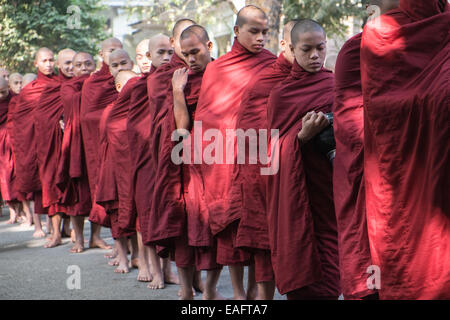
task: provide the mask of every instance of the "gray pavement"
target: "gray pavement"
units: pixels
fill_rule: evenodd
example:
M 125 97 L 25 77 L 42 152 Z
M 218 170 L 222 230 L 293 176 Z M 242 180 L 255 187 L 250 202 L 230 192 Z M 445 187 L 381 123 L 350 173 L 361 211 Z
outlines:
M 63 239 L 63 245 L 49 249 L 44 248 L 45 239 L 32 239 L 34 227 L 28 228 L 16 224 L 12 225 L 5 224 L 9 217 L 9 211 L 4 207 L 3 214 L 0 218 L 0 299 L 49 299 L 53 300 L 80 299 L 122 300 L 126 299 L 137 300 L 174 300 L 178 299 L 177 293 L 179 289 L 179 285 L 168 285 L 162 290 L 149 290 L 146 283 L 136 281 L 138 270 L 133 268 L 129 274 L 115 274 L 112 267 L 107 264 L 108 260 L 103 255 L 109 251 L 98 249 L 89 249 L 79 255 L 68 252 L 71 247 L 70 239 Z M 232 289 L 228 269 L 224 267 L 218 286 L 219 292 L 226 298 L 232 298 Z M 74 275 L 70 268 L 75 268 L 80 271 L 80 289 L 69 289 L 70 285 L 77 284 L 73 281 Z M 102 228 L 102 236 L 109 244 L 113 243 L 110 230 Z M 90 223 L 85 223 L 85 238 L 89 240 L 90 228 Z M 286 299 L 276 292 L 275 300 Z M 175 273 L 176 268 L 173 262 L 172 268 Z M 66 285 L 69 278 L 69 287 Z M 195 298 L 201 298 L 201 294 Z M 203 271 L 202 276 L 206 276 Z

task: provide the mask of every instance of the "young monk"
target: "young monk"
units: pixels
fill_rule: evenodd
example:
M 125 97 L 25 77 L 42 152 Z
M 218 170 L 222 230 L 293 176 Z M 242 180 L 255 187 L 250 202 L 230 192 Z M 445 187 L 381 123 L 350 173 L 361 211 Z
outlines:
M 35 202 L 34 211 L 34 218 L 35 230 L 34 237 L 44 237 L 45 235 L 41 227 L 40 214 L 47 214 L 47 210 L 42 207 L 42 188 L 39 176 L 36 149 L 36 138 L 35 134 L 33 110 L 37 107 L 41 94 L 47 85 L 57 82 L 54 72 L 55 61 L 53 52 L 47 48 L 40 48 L 37 52 L 35 58 L 35 66 L 38 70 L 38 74 L 36 79 L 24 87 L 19 96 L 13 121 L 13 125 L 14 139 L 13 139 L 16 164 L 16 180 L 17 190 L 24 194 L 33 193 Z M 47 226 L 49 230 L 50 223 Z
M 5 68 L 0 68 L 0 77 L 2 77 L 7 81 L 9 81 L 9 71 Z
M 268 121 L 269 129 L 279 129 L 279 156 L 272 154 L 271 165 L 277 162 L 279 169 L 276 174 L 268 176 L 267 193 L 267 204 L 269 239 L 276 284 L 280 294 L 287 294 L 287 299 L 337 299 L 340 294 L 336 219 L 334 211 L 332 192 L 332 168 L 326 156 L 317 149 L 312 139 L 330 124 L 323 113 L 330 113 L 334 98 L 334 78 L 332 72 L 323 68 L 326 51 L 326 36 L 322 27 L 314 21 L 306 19 L 296 23 L 291 32 L 291 50 L 296 57 L 290 75 L 272 90 L 268 104 Z
M 151 66 L 151 61 L 148 57 L 147 55 L 149 46 L 149 39 L 144 39 L 137 45 L 136 50 L 136 62 L 142 74 L 144 74 L 150 72 Z
M 258 295 L 256 298 L 265 300 L 273 298 L 275 288 L 274 279 L 270 255 L 270 250 L 267 227 L 266 202 L 266 178 L 261 173 L 261 165 L 251 164 L 250 155 L 245 153 L 245 164 L 235 166 L 233 175 L 232 188 L 232 193 L 236 193 L 234 198 L 240 203 L 234 206 L 242 211 L 238 213 L 240 218 L 236 238 L 236 246 L 247 250 L 252 254 L 255 265 L 255 277 Z M 237 115 L 236 128 L 246 131 L 253 130 L 267 129 L 267 102 L 272 88 L 288 76 L 291 70 L 294 59 L 294 55 L 290 49 L 290 32 L 297 21 L 290 21 L 284 25 L 282 39 L 280 43 L 282 51 L 275 63 L 265 70 L 254 76 L 247 86 Z M 246 143 L 244 151 L 238 150 L 239 152 L 248 152 L 253 146 Z M 261 138 L 256 135 L 257 139 Z
M 19 94 L 22 88 L 22 84 L 23 78 L 21 74 L 17 73 L 14 73 L 10 75 L 9 80 L 9 87 L 12 92 L 17 95 Z
M 64 108 L 64 132 L 60 159 L 56 175 L 56 184 L 63 194 L 61 202 L 66 208 L 66 213 L 70 216 L 75 235 L 75 241 L 74 245 L 70 250 L 71 253 L 80 253 L 84 251 L 84 238 L 83 234 L 84 222 L 85 217 L 89 215 L 92 206 L 86 168 L 83 154 L 80 121 L 81 90 L 84 83 L 91 73 L 95 71 L 95 63 L 92 57 L 89 53 L 79 52 L 73 58 L 72 64 L 74 77 L 70 80 L 62 83 L 60 93 L 61 101 Z M 95 242 L 94 235 L 95 227 L 91 227 L 91 243 Z
M 142 223 L 146 226 L 141 230 L 144 243 L 151 246 L 161 245 L 171 250 L 174 244 L 172 240 L 180 234 L 183 219 L 182 200 L 175 180 L 176 176 L 168 175 L 173 164 L 170 160 L 170 149 L 171 145 L 170 138 L 171 133 L 169 128 L 163 124 L 166 116 L 170 118 L 165 105 L 166 99 L 170 94 L 169 90 L 172 77 L 175 70 L 186 65 L 182 57 L 179 40 L 181 32 L 188 26 L 195 24 L 191 19 L 181 19 L 175 23 L 170 41 L 175 53 L 169 63 L 160 68 L 148 79 L 147 84 L 151 124 L 149 146 L 151 152 L 150 183 L 148 187 L 151 191 L 150 209 L 147 215 L 143 216 Z M 178 279 L 171 274 L 170 260 L 166 257 L 163 261 L 164 278 L 157 274 L 154 278 L 154 285 L 150 284 L 151 288 L 163 287 L 165 283 L 178 283 Z M 166 228 L 168 221 L 171 221 L 170 228 Z
M 105 107 L 117 99 L 117 92 L 114 86 L 114 79 L 109 70 L 109 57 L 111 53 L 117 49 L 122 49 L 122 43 L 117 38 L 109 38 L 101 43 L 101 50 L 98 52 L 103 60 L 102 68 L 91 76 L 83 85 L 81 98 L 80 121 L 82 133 L 84 153 L 89 181 L 92 203 L 92 207 L 89 219 L 93 224 L 95 236 L 89 247 L 99 247 L 103 249 L 107 249 L 112 248 L 100 238 L 101 225 L 110 228 L 110 221 L 103 207 L 99 206 L 96 202 L 95 196 L 97 191 L 98 171 L 100 160 L 100 156 L 99 151 L 100 147 L 98 130 L 100 117 Z
M 206 284 L 203 289 L 203 300 L 223 299 L 216 288 L 222 267 L 216 263 L 216 244 L 213 239 L 207 221 L 201 216 L 208 213 L 204 211 L 204 205 L 196 195 L 196 190 L 199 186 L 199 181 L 194 181 L 190 175 L 188 166 L 183 166 L 179 178 L 179 183 L 182 190 L 186 209 L 184 220 L 183 234 L 175 241 L 175 261 L 177 265 L 181 283 L 181 299 L 188 300 L 193 299 L 193 290 L 196 271 L 207 270 Z M 185 29 L 180 36 L 180 45 L 181 53 L 189 67 L 176 70 L 173 75 L 171 89 L 173 97 L 167 100 L 168 113 L 173 115 L 174 120 L 167 118 L 174 130 L 189 132 L 193 125 L 192 121 L 197 103 L 204 71 L 212 59 L 210 55 L 212 44 L 205 29 L 197 24 Z
M 365 26 L 361 43 L 361 72 L 364 112 L 364 168 L 367 223 L 373 262 L 378 268 L 373 275 L 378 279 L 380 299 L 450 299 L 450 209 L 448 193 L 450 177 L 449 120 L 449 103 L 448 78 L 449 72 L 450 8 L 447 0 L 427 0 L 405 1 L 401 0 L 398 8 L 385 13 Z
M 51 248 L 61 244 L 61 221 L 63 216 L 66 211 L 65 207 L 60 203 L 61 193 L 57 187 L 55 181 L 58 162 L 61 150 L 62 138 L 62 129 L 60 123 L 64 110 L 60 96 L 60 89 L 63 82 L 70 80 L 73 76 L 73 71 L 72 60 L 76 53 L 71 49 L 63 49 L 58 54 L 56 63 L 59 73 L 56 81 L 48 84 L 43 90 L 36 108 L 33 110 L 35 125 L 36 149 L 37 159 L 42 187 L 42 199 L 43 207 L 48 209 L 48 213 L 51 218 L 53 229 L 53 233 L 51 239 L 43 246 L 46 248 Z
M 236 118 L 245 88 L 253 76 L 265 69 L 275 62 L 276 57 L 264 48 L 268 30 L 268 18 L 262 10 L 254 6 L 247 6 L 239 11 L 234 31 L 236 36 L 231 52 L 210 63 L 204 75 L 195 120 L 202 122 L 203 131 L 210 129 L 219 129 L 224 139 L 219 143 L 225 147 L 227 143 L 225 138 L 227 129 L 236 129 Z M 230 273 L 235 299 L 256 298 L 254 276 L 250 271 L 248 297 L 244 289 L 243 280 L 244 265 L 252 265 L 250 256 L 247 252 L 235 247 L 235 239 L 239 207 L 234 207 L 236 200 L 231 197 L 231 184 L 234 165 L 226 163 L 226 152 L 223 152 L 223 158 L 216 155 L 220 150 L 215 150 L 215 159 L 211 165 L 203 163 L 201 167 L 201 174 L 204 181 L 204 197 L 208 208 L 211 231 L 217 237 L 217 263 L 229 266 Z M 205 143 L 201 152 L 211 150 L 211 146 Z M 212 146 L 221 147 L 215 142 Z M 196 135 L 194 127 L 194 140 Z
M 133 198 L 133 206 L 137 213 L 136 221 L 130 220 L 121 224 L 122 228 L 129 228 L 135 225 L 138 238 L 138 244 L 140 248 L 139 255 L 142 259 L 139 263 L 139 268 L 138 281 L 153 281 L 155 274 L 160 276 L 156 282 L 151 283 L 151 288 L 164 288 L 164 283 L 161 284 L 162 272 L 158 257 L 154 247 L 145 246 L 142 240 L 143 221 L 142 216 L 146 215 L 150 206 L 149 201 L 152 189 L 149 186 L 151 165 L 149 159 L 151 153 L 148 147 L 148 143 L 151 123 L 148 103 L 147 82 L 149 78 L 153 76 L 155 71 L 162 66 L 169 63 L 173 53 L 173 49 L 170 44 L 169 38 L 164 35 L 157 35 L 149 39 L 149 45 L 147 54 L 147 58 L 152 61 L 151 68 L 148 73 L 144 73 L 140 79 L 135 83 L 130 100 L 130 104 L 127 119 L 127 131 L 129 147 L 134 152 L 130 152 L 131 170 L 131 194 Z

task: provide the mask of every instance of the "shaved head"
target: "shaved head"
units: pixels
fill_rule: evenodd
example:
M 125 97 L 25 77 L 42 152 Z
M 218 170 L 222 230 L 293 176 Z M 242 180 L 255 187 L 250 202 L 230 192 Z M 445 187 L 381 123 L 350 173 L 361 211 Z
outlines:
M 117 75 L 119 71 L 126 70 L 130 70 L 132 69 L 134 64 L 131 59 L 127 51 L 126 51 L 122 49 L 116 49 L 116 50 L 112 52 L 109 56 L 109 70 L 113 77 Z
M 172 36 L 170 39 L 171 45 L 174 49 L 175 54 L 180 58 L 183 59 L 180 46 L 180 36 L 183 31 L 188 27 L 196 24 L 193 20 L 187 19 L 181 19 L 176 22 L 174 27 L 173 30 Z
M 35 56 L 35 60 L 34 64 L 42 74 L 48 76 L 54 73 L 55 61 L 53 51 L 45 47 L 39 49 L 38 50 Z
M 10 75 L 9 80 L 9 86 L 12 92 L 16 93 L 14 94 L 19 94 L 21 90 L 22 86 L 22 82 L 23 78 L 21 74 L 17 73 L 14 73 Z
M 291 31 L 291 40 L 294 47 L 297 43 L 298 42 L 301 35 L 310 32 L 314 32 L 321 33 L 326 36 L 326 34 L 322 26 L 317 22 L 313 20 L 309 19 L 302 19 L 295 24 Z
M 109 55 L 114 51 L 118 49 L 123 49 L 123 47 L 122 43 L 119 39 L 115 38 L 108 38 L 101 43 L 101 49 L 99 53 L 102 58 L 104 63 L 108 65 L 109 65 Z
M 74 57 L 72 61 L 74 75 L 77 76 L 88 75 L 95 71 L 95 62 L 91 54 L 84 52 L 78 52 Z
M 296 19 L 295 20 L 291 20 L 286 23 L 283 28 L 282 40 L 280 41 L 281 49 L 286 60 L 287 60 L 292 64 L 293 64 L 295 58 L 292 51 L 291 52 L 290 45 L 292 44 L 291 37 L 291 32 L 294 26 L 294 25 L 300 20 Z
M 9 72 L 8 70 L 4 68 L 0 68 L 0 77 L 4 78 L 5 80 L 9 80 Z
M 77 53 L 73 50 L 68 48 L 62 50 L 58 53 L 57 64 L 58 69 L 62 72 L 65 76 L 70 78 L 74 76 L 73 70 L 73 66 L 72 62 L 74 57 Z
M 144 39 L 146 40 L 143 40 L 137 45 L 136 50 L 136 61 L 141 73 L 148 73 L 150 70 L 151 66 L 151 62 L 147 54 L 149 50 L 149 44 L 150 40 L 148 39 Z
M 9 93 L 9 85 L 7 80 L 2 77 L 0 77 L 0 101 L 2 101 L 6 99 L 8 97 Z
M 152 64 L 155 68 L 159 68 L 160 66 L 169 62 L 174 53 L 174 49 L 172 48 L 171 43 L 169 37 L 164 35 L 160 34 L 156 35 L 149 39 L 149 49 L 147 57 L 152 61 Z
M 119 71 L 115 78 L 116 91 L 120 92 L 126 84 L 131 78 L 138 77 L 138 75 L 134 72 L 130 70 L 121 70 L 123 71 Z
M 268 20 L 267 16 L 263 10 L 256 6 L 252 5 L 248 5 L 244 7 L 238 12 L 236 21 L 235 25 L 242 27 L 252 19 L 267 20 Z
M 207 32 L 205 28 L 199 25 L 192 25 L 188 27 L 181 33 L 180 37 L 180 41 L 194 36 L 195 37 L 200 41 L 206 44 L 210 41 L 210 39 Z
M 37 78 L 37 75 L 33 73 L 28 73 L 23 76 L 22 84 L 22 88 L 23 88 L 28 84 L 33 81 Z

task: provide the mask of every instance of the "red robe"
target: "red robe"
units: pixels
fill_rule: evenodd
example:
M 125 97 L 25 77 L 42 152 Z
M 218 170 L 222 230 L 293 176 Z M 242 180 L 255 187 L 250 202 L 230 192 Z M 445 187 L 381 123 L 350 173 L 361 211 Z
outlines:
M 67 214 L 73 216 L 88 216 L 91 210 L 91 199 L 83 148 L 81 132 L 80 117 L 81 93 L 82 87 L 85 81 L 90 76 L 84 75 L 85 76 L 76 77 L 62 84 L 60 92 L 61 100 L 64 107 L 64 120 L 65 126 L 60 159 L 56 175 L 57 177 L 57 185 L 63 194 L 61 201 L 67 208 Z
M 41 95 L 37 107 L 33 110 L 35 125 L 37 159 L 39 167 L 40 178 L 42 185 L 42 190 L 43 206 L 49 209 L 49 215 L 51 216 L 57 213 L 66 212 L 65 207 L 60 204 L 61 192 L 56 185 L 56 173 L 61 153 L 62 139 L 63 133 L 60 123 L 64 110 L 60 95 L 61 84 L 71 79 L 64 76 L 60 70 L 56 81 L 51 83 L 46 86 Z
M 235 166 L 233 175 L 232 186 L 233 190 L 236 194 L 235 199 L 240 202 L 236 207 L 240 210 L 239 215 L 240 218 L 236 241 L 236 246 L 241 247 L 270 250 L 267 225 L 266 202 L 266 177 L 260 173 L 261 166 L 259 161 L 255 164 L 250 164 L 249 153 L 249 144 L 246 140 L 245 153 L 245 163 Z M 245 131 L 251 129 L 255 129 L 259 140 L 258 130 L 263 129 L 267 129 L 267 104 L 270 93 L 273 87 L 286 78 L 290 73 L 292 66 L 290 62 L 285 59 L 282 53 L 273 65 L 262 71 L 253 78 L 248 85 L 243 95 L 241 105 L 237 116 L 236 127 Z
M 148 78 L 156 71 L 156 67 L 152 66 L 150 72 L 144 75 L 135 83 L 131 94 L 126 126 L 129 148 L 134 152 L 130 152 L 131 191 L 130 194 L 133 200 L 132 204 L 137 213 L 137 217 L 131 216 L 129 221 L 120 220 L 120 228 L 124 229 L 135 228 L 139 233 L 143 228 L 141 224 L 143 221 L 139 217 L 147 214 L 150 205 L 149 202 L 152 189 L 150 185 L 149 163 L 150 151 L 148 147 L 148 142 L 150 131 L 150 117 L 148 105 L 147 82 Z
M 80 121 L 81 125 L 84 149 L 92 201 L 93 201 L 92 208 L 89 220 L 97 224 L 109 227 L 110 223 L 109 218 L 106 213 L 105 209 L 97 204 L 95 197 L 97 189 L 98 173 L 101 157 L 100 148 L 99 127 L 101 115 L 106 107 L 111 103 L 116 100 L 118 94 L 114 85 L 114 78 L 110 73 L 107 65 L 103 63 L 102 68 L 85 81 L 82 89 Z
M 368 274 L 366 269 L 372 265 L 365 212 L 365 196 L 363 176 L 363 145 L 364 141 L 363 130 L 363 102 L 361 85 L 360 62 L 360 48 L 362 34 L 358 34 L 346 42 L 339 54 L 336 64 L 336 93 L 335 102 L 333 106 L 334 126 L 336 145 L 336 156 L 334 160 L 333 182 L 334 200 L 338 227 L 341 283 L 345 299 L 356 299 L 365 297 L 376 292 L 369 289 L 367 285 Z
M 234 164 L 226 164 L 227 151 L 226 134 L 227 129 L 235 130 L 237 117 L 243 94 L 247 85 L 255 74 L 257 74 L 275 62 L 276 56 L 264 49 L 261 53 L 255 54 L 246 49 L 235 39 L 231 51 L 208 65 L 204 75 L 199 100 L 195 117 L 195 121 L 201 121 L 203 133 L 209 129 L 218 129 L 224 138 L 214 142 L 204 142 L 199 151 L 203 152 L 208 150 L 207 146 L 214 143 L 219 149 L 223 144 L 223 156 L 216 155 L 218 162 L 222 161 L 223 164 L 207 164 L 208 159 L 203 159 L 201 166 L 192 166 L 191 174 L 199 174 L 204 183 L 204 188 L 200 191 L 205 200 L 207 206 L 211 230 L 214 236 L 222 231 L 232 223 L 240 218 L 239 192 L 237 198 L 232 191 L 232 181 Z M 193 140 L 203 140 L 196 128 L 194 128 Z M 219 259 L 222 255 L 218 252 L 218 262 L 226 264 L 228 259 Z M 232 142 L 230 149 L 235 150 Z M 201 170 L 196 172 L 196 168 Z
M 332 194 L 332 168 L 327 158 L 316 149 L 312 141 L 301 147 L 297 135 L 301 129 L 302 119 L 309 111 L 330 112 L 334 97 L 334 78 L 331 72 L 324 69 L 315 74 L 304 71 L 295 61 L 290 75 L 271 91 L 268 104 L 268 121 L 269 129 L 279 129 L 279 157 L 274 156 L 273 161 L 279 161 L 279 173 L 268 176 L 267 203 L 269 238 L 276 285 L 281 294 L 301 292 L 297 297 L 306 298 L 336 298 L 340 295 L 338 260 L 337 229 Z
M 11 141 L 7 126 L 8 126 L 8 115 L 9 107 L 12 103 L 13 98 L 15 95 L 11 92 L 5 100 L 0 101 L 0 193 L 2 199 L 9 202 L 18 200 L 19 196 L 14 188 L 14 182 L 15 178 L 14 169 L 14 159 L 11 146 Z
M 148 78 L 147 85 L 151 126 L 150 127 L 149 143 L 151 171 L 151 177 L 150 210 L 147 217 L 143 218 L 146 227 L 141 230 L 144 243 L 150 243 L 167 246 L 173 246 L 173 239 L 181 235 L 185 220 L 184 205 L 180 180 L 181 172 L 180 167 L 174 164 L 171 159 L 171 154 L 173 143 L 170 138 L 175 126 L 172 104 L 168 101 L 172 94 L 171 83 L 174 70 L 188 66 L 177 55 L 173 55 L 170 63 L 160 66 L 152 76 Z
M 117 238 L 129 236 L 136 232 L 134 228 L 121 228 L 121 225 L 126 225 L 128 221 L 133 220 L 131 215 L 135 215 L 135 211 L 132 206 L 132 199 L 130 196 L 131 187 L 130 154 L 131 152 L 128 143 L 128 137 L 126 133 L 126 123 L 130 100 L 133 89 L 136 82 L 140 78 L 137 77 L 130 79 L 119 94 L 117 100 L 109 107 L 106 108 L 102 117 L 105 117 L 104 130 L 105 131 L 104 156 L 102 159 L 102 167 L 99 179 L 99 187 L 97 191 L 97 203 L 99 203 L 101 189 L 108 195 L 114 195 L 114 198 L 109 199 L 113 215 L 111 219 L 113 237 Z M 102 131 L 103 124 L 101 124 L 101 136 L 103 136 Z
M 364 103 L 364 167 L 368 230 L 373 262 L 380 269 L 381 287 L 379 291 L 381 299 L 450 299 L 450 205 L 448 193 L 450 178 L 449 78 L 450 68 L 449 57 L 450 43 L 450 9 L 446 1 L 415 0 L 411 1 L 400 1 L 400 9 L 390 11 L 364 28 L 361 51 L 361 72 Z

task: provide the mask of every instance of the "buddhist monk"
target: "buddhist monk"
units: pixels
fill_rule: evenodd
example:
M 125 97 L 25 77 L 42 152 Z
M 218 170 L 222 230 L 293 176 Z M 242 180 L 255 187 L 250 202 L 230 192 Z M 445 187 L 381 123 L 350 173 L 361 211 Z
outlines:
M 245 152 L 245 164 L 235 166 L 233 176 L 232 188 L 236 201 L 239 201 L 240 217 L 236 240 L 236 246 L 247 250 L 252 254 L 255 264 L 255 274 L 258 296 L 255 298 L 265 300 L 273 298 L 275 288 L 273 271 L 270 256 L 270 250 L 267 226 L 267 219 L 265 202 L 266 196 L 266 178 L 260 174 L 261 165 L 251 164 L 251 155 L 247 153 L 255 146 L 247 144 L 244 150 L 239 152 Z M 290 49 L 290 32 L 297 21 L 290 21 L 284 25 L 280 46 L 282 51 L 275 63 L 252 78 L 245 90 L 237 117 L 236 128 L 243 130 L 267 130 L 267 101 L 273 87 L 287 77 L 291 70 L 294 59 L 294 55 Z M 260 141 L 260 137 L 255 133 L 256 138 Z M 266 136 L 262 140 L 267 141 Z
M 0 77 L 2 77 L 7 81 L 9 81 L 9 71 L 5 68 L 0 68 Z
M 175 240 L 175 261 L 177 265 L 181 283 L 181 299 L 188 300 L 194 299 L 192 287 L 196 287 L 195 278 L 196 271 L 199 279 L 199 270 L 207 270 L 206 283 L 203 287 L 203 300 L 223 299 L 216 288 L 222 267 L 216 263 L 216 244 L 212 237 L 208 222 L 205 216 L 204 205 L 196 195 L 196 190 L 200 182 L 191 179 L 188 166 L 183 166 L 179 176 L 179 185 L 182 190 L 185 203 L 185 212 L 183 232 L 181 236 Z M 180 35 L 180 50 L 189 68 L 184 67 L 175 71 L 172 78 L 172 85 L 170 89 L 172 96 L 167 99 L 167 108 L 173 109 L 173 119 L 165 120 L 175 124 L 173 128 L 179 131 L 189 132 L 193 124 L 193 118 L 198 100 L 203 74 L 207 66 L 212 60 L 210 53 L 213 46 L 205 29 L 198 25 L 193 25 L 186 28 Z
M 44 89 L 37 105 L 33 110 L 35 125 L 36 152 L 40 179 L 42 186 L 42 204 L 44 208 L 48 208 L 48 213 L 51 218 L 53 229 L 52 237 L 43 247 L 50 248 L 61 245 L 61 222 L 63 215 L 66 211 L 65 207 L 60 202 L 61 194 L 56 185 L 56 172 L 61 151 L 62 137 L 63 134 L 60 122 L 64 111 L 60 96 L 60 89 L 63 82 L 70 80 L 73 76 L 73 71 L 72 60 L 76 53 L 71 49 L 63 49 L 58 54 L 56 64 L 59 74 L 55 81 L 48 84 Z
M 142 74 L 147 73 L 150 71 L 151 67 L 151 61 L 148 57 L 147 55 L 149 46 L 149 39 L 144 39 L 137 45 L 136 50 L 136 62 Z
M 142 216 L 147 214 L 151 191 L 149 179 L 151 179 L 150 175 L 151 165 L 149 159 L 151 153 L 148 147 L 148 143 L 151 123 L 148 105 L 147 82 L 150 77 L 154 75 L 155 71 L 162 66 L 169 63 L 173 53 L 173 48 L 171 47 L 169 37 L 161 35 L 156 35 L 149 39 L 147 58 L 152 61 L 151 69 L 148 73 L 144 73 L 140 79 L 135 83 L 130 100 L 130 104 L 127 119 L 127 129 L 129 148 L 134 151 L 130 153 L 131 167 L 131 194 L 133 198 L 133 207 L 135 208 L 137 216 L 135 220 L 131 219 L 128 223 L 122 223 L 122 228 L 129 228 L 135 225 L 138 237 L 139 253 L 139 257 L 142 258 L 139 262 L 139 268 L 138 281 L 152 281 L 154 274 L 162 274 L 160 263 L 154 247 L 145 246 L 142 240 Z M 163 276 L 159 276 L 158 282 L 152 284 L 152 288 L 163 288 L 164 284 L 159 280 Z
M 166 125 L 165 119 L 173 119 L 171 108 L 167 108 L 166 99 L 170 94 L 171 79 L 175 70 L 186 65 L 181 52 L 179 40 L 181 32 L 189 26 L 196 23 L 189 19 L 181 19 L 174 24 L 170 41 L 175 53 L 169 63 L 160 68 L 147 80 L 147 89 L 149 98 L 150 120 L 151 118 L 149 148 L 151 152 L 150 185 L 151 190 L 150 209 L 141 221 L 146 226 L 141 229 L 144 243 L 151 246 L 160 245 L 169 250 L 174 248 L 174 239 L 181 235 L 181 230 L 183 223 L 183 203 L 177 178 L 179 173 L 170 160 L 171 146 L 170 136 L 172 129 Z M 153 289 L 163 287 L 164 283 L 178 283 L 178 279 L 171 273 L 170 260 L 164 256 L 163 265 L 164 277 L 160 274 L 155 274 L 153 281 L 149 286 Z M 170 228 L 166 227 L 170 220 Z
M 47 210 L 42 207 L 42 188 L 39 176 L 36 148 L 36 142 L 33 111 L 38 105 L 41 94 L 47 85 L 57 82 L 54 72 L 55 61 L 53 52 L 47 48 L 41 48 L 36 52 L 34 64 L 38 71 L 37 78 L 23 88 L 19 96 L 13 121 L 13 129 L 14 133 L 13 146 L 16 163 L 16 180 L 17 190 L 24 194 L 33 193 L 35 202 L 34 209 L 35 237 L 42 237 L 46 235 L 42 230 L 39 214 L 47 214 Z
M 380 299 L 450 299 L 450 204 L 448 195 L 450 176 L 448 165 L 450 159 L 449 138 L 449 100 L 448 83 L 450 11 L 448 0 L 408 1 L 400 0 L 398 9 L 392 10 L 369 22 L 364 29 L 361 42 L 361 71 L 364 117 L 364 169 L 367 223 L 373 266 L 371 270 L 372 285 L 379 287 Z
M 95 61 L 89 53 L 79 52 L 74 56 L 72 61 L 74 78 L 61 84 L 60 96 L 62 104 L 64 108 L 64 131 L 60 161 L 59 161 L 56 180 L 57 185 L 63 194 L 61 202 L 66 208 L 66 214 L 70 216 L 75 236 L 75 241 L 74 245 L 70 250 L 71 253 L 80 253 L 84 251 L 84 241 L 83 230 L 85 217 L 89 216 L 92 207 L 88 180 L 83 151 L 81 132 L 80 119 L 81 89 L 84 83 L 91 73 L 95 71 Z M 90 243 L 95 243 L 95 226 L 92 226 Z
M 19 94 L 22 88 L 22 84 L 23 78 L 21 74 L 17 73 L 14 73 L 9 76 L 9 87 L 12 92 L 17 95 Z
M 201 167 L 201 176 L 204 181 L 204 190 L 200 190 L 206 202 L 209 214 L 209 220 L 212 233 L 217 239 L 217 263 L 229 266 L 235 299 L 255 298 L 255 291 L 254 272 L 250 272 L 248 292 L 248 297 L 244 289 L 243 280 L 244 265 L 252 265 L 250 254 L 235 246 L 239 206 L 233 207 L 237 199 L 232 199 L 231 184 L 234 165 L 227 162 L 227 154 L 219 148 L 228 145 L 225 138 L 227 129 L 235 130 L 236 126 L 236 118 L 244 91 L 251 78 L 275 62 L 276 57 L 264 48 L 268 32 L 268 19 L 264 12 L 257 7 L 249 5 L 240 10 L 234 27 L 235 39 L 231 51 L 208 65 L 203 78 L 201 90 L 194 121 L 200 121 L 204 131 L 211 129 L 219 130 L 221 136 L 215 136 L 215 143 L 203 143 L 203 149 L 199 153 L 205 152 L 207 159 L 203 159 Z M 195 125 L 193 139 L 202 139 L 197 136 Z
M 23 76 L 23 77 L 21 89 L 25 88 L 28 84 L 36 79 L 37 75 L 33 73 L 28 73 Z
M 272 153 L 271 162 L 278 162 L 278 172 L 268 176 L 267 193 L 267 205 L 269 240 L 276 285 L 280 294 L 286 294 L 288 299 L 337 299 L 341 293 L 339 281 L 337 229 L 333 202 L 332 183 L 332 167 L 325 153 L 321 152 L 313 139 L 330 124 L 324 114 L 330 112 L 334 99 L 334 78 L 332 72 L 323 68 L 326 52 L 326 35 L 322 27 L 315 21 L 307 19 L 296 23 L 291 32 L 291 49 L 295 59 L 290 75 L 273 89 L 270 95 L 268 105 L 268 128 L 279 130 L 278 151 Z M 277 143 L 276 139 L 272 139 L 271 143 Z
M 333 184 L 335 209 L 338 226 L 340 267 L 340 276 L 344 299 L 367 299 L 376 298 L 377 294 L 376 290 L 367 286 L 368 275 L 367 270 L 372 264 L 368 234 L 367 230 L 363 164 L 364 160 L 364 134 L 363 101 L 361 85 L 360 60 L 361 32 L 346 42 L 339 53 L 336 64 L 336 95 L 333 107 L 333 124 L 336 143 L 336 156 L 334 162 Z M 384 0 L 386 1 L 371 1 L 371 5 L 379 5 L 381 15 L 397 7 L 398 1 Z
M 93 74 L 83 85 L 81 98 L 80 121 L 82 133 L 84 153 L 89 181 L 92 204 L 93 202 L 89 220 L 94 223 L 94 237 L 90 247 L 110 248 L 100 237 L 101 226 L 110 227 L 110 222 L 104 208 L 98 205 L 95 197 L 97 189 L 98 170 L 100 161 L 99 128 L 99 123 L 101 115 L 106 106 L 114 101 L 117 97 L 117 92 L 114 85 L 114 79 L 109 70 L 109 57 L 111 53 L 117 49 L 122 49 L 122 43 L 117 38 L 109 38 L 102 42 L 99 54 L 103 61 L 101 69 Z

